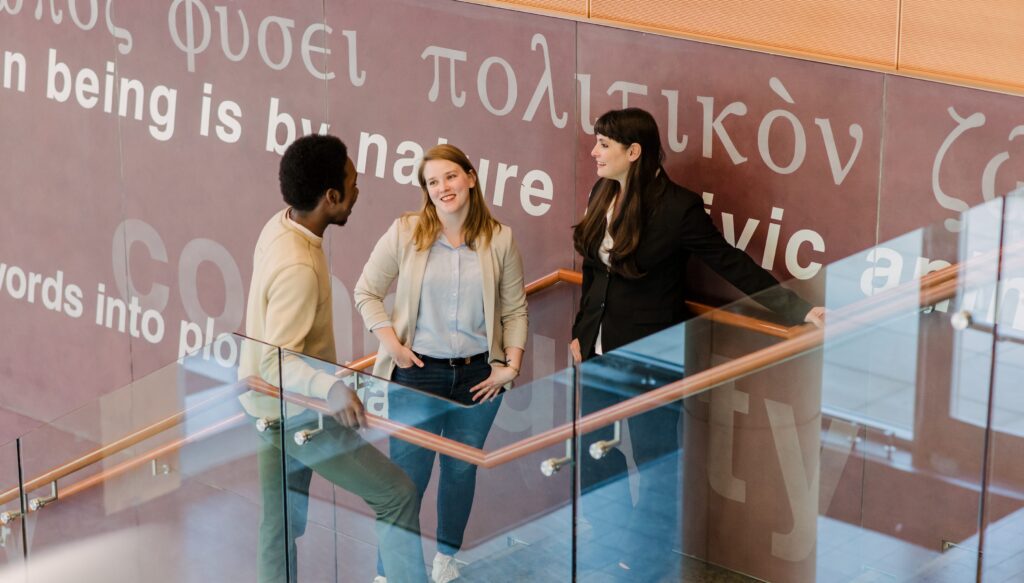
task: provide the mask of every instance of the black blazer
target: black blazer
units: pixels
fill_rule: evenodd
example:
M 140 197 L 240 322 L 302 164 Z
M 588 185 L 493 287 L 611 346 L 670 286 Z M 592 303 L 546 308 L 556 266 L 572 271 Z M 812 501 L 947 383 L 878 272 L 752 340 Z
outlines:
M 685 302 L 694 296 L 686 281 L 688 260 L 693 254 L 748 296 L 772 287 L 776 289 L 754 298 L 761 304 L 793 323 L 801 322 L 812 306 L 796 294 L 778 285 L 778 281 L 743 252 L 728 243 L 714 225 L 705 210 L 701 196 L 672 182 L 663 170 L 642 195 L 642 205 L 645 218 L 636 257 L 639 269 L 644 275 L 637 279 L 629 279 L 609 271 L 599 260 L 584 258 L 581 304 L 573 326 L 573 337 L 579 340 L 582 355 L 587 358 L 593 355 L 599 327 L 602 332 L 602 350 L 607 352 L 693 317 Z M 597 256 L 596 246 L 588 255 Z

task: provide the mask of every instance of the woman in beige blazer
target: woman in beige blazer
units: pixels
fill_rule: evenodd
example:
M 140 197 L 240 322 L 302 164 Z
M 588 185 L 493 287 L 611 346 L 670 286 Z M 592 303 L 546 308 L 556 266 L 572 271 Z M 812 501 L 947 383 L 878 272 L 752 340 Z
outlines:
M 399 389 L 389 391 L 389 417 L 474 447 L 482 447 L 500 405 L 500 392 L 519 375 L 527 336 L 527 308 L 521 259 L 510 229 L 494 220 L 487 208 L 475 169 L 462 151 L 448 144 L 430 148 L 419 167 L 418 177 L 423 193 L 423 209 L 398 218 L 376 245 L 355 288 L 355 301 L 366 326 L 381 340 L 374 374 L 429 394 Z M 475 491 L 476 466 L 441 455 L 437 505 L 437 550 L 431 575 L 436 583 L 445 583 L 459 577 L 454 556 L 461 546 Z M 390 440 L 391 459 L 409 475 L 423 497 L 434 462 L 434 452 L 394 438 Z M 384 305 L 384 298 L 397 278 L 395 303 L 390 315 Z M 378 583 L 385 580 L 382 565 L 378 562 Z

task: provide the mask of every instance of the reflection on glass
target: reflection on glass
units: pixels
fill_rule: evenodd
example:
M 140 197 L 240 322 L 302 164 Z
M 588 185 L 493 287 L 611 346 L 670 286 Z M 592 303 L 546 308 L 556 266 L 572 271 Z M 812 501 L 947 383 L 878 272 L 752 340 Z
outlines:
M 279 569 L 279 576 L 296 577 L 299 560 L 296 538 L 306 533 L 311 494 L 310 489 L 313 473 L 319 475 L 329 483 L 359 497 L 370 509 L 375 519 L 376 543 L 380 551 L 381 559 L 391 578 L 398 581 L 425 581 L 426 577 L 419 535 L 419 497 L 409 477 L 382 452 L 358 432 L 359 424 L 337 412 L 340 408 L 332 396 L 341 393 L 350 398 L 358 398 L 355 391 L 363 375 L 319 360 L 282 350 L 282 410 L 288 410 L 287 418 L 264 433 L 270 436 L 269 445 L 283 448 L 283 452 L 270 449 L 260 459 L 264 496 L 280 495 L 281 490 L 287 491 L 287 507 L 280 513 L 267 517 L 265 541 L 287 540 L 288 571 L 283 571 L 283 562 L 261 561 L 261 566 Z M 318 377 L 332 379 L 327 402 L 310 402 L 314 409 L 288 402 L 290 394 L 300 394 Z M 354 573 L 366 567 L 347 566 L 346 573 Z M 322 565 L 311 565 L 312 570 L 322 569 Z

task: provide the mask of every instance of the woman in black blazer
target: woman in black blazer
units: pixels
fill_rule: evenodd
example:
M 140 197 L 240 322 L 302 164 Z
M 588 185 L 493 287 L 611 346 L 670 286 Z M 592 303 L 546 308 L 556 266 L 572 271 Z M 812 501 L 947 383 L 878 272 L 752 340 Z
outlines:
M 725 240 L 705 212 L 701 196 L 670 181 L 662 166 L 664 155 L 657 123 L 647 111 L 634 108 L 606 112 L 595 123 L 596 144 L 592 152 L 599 178 L 592 190 L 585 217 L 574 229 L 574 248 L 583 258 L 583 283 L 580 307 L 573 325 L 571 350 L 576 361 L 587 360 L 692 318 L 685 302 L 693 296 L 687 284 L 687 263 L 694 255 L 743 292 L 791 322 L 822 322 L 823 312 L 781 286 L 773 276 Z M 630 442 L 639 477 L 639 499 L 634 509 L 626 486 L 626 457 L 616 448 L 597 461 L 585 455 L 581 467 L 581 486 L 583 493 L 603 485 L 619 489 L 627 510 L 618 514 L 623 538 L 619 545 L 621 574 L 632 580 L 653 581 L 665 575 L 678 544 L 678 458 L 679 402 L 629 419 Z M 581 408 L 585 415 L 628 398 L 632 394 L 588 387 L 585 368 Z M 610 428 L 583 436 L 582 452 L 598 439 L 610 439 Z M 587 505 L 585 499 L 580 513 L 587 519 Z M 607 363 L 611 367 L 620 367 L 622 363 Z

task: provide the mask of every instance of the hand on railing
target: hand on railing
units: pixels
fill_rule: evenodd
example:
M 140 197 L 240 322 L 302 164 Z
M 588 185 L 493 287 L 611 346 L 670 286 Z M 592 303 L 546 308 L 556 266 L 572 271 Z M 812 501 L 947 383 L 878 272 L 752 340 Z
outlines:
M 820 328 L 824 327 L 826 311 L 823 306 L 815 306 L 805 316 L 804 321 L 813 324 L 815 327 Z
M 574 362 L 578 363 L 582 362 L 582 357 L 580 349 L 580 344 L 578 338 L 574 338 L 569 345 L 569 350 Z
M 356 429 L 368 426 L 363 405 L 355 391 L 342 382 L 338 382 L 331 387 L 327 399 L 327 405 L 335 419 L 345 427 Z

